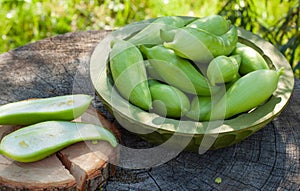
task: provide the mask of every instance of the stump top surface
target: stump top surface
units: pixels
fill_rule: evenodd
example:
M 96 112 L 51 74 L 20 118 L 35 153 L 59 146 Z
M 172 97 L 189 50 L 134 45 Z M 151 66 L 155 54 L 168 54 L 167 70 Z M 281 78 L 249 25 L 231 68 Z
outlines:
M 128 169 L 121 167 L 117 167 L 115 176 L 111 177 L 103 189 L 110 190 L 223 190 L 300 190 L 300 184 L 300 98 L 300 81 L 296 79 L 293 93 L 289 103 L 279 117 L 270 122 L 266 127 L 239 143 L 230 147 L 200 154 L 188 152 L 181 152 L 169 161 L 150 168 L 140 169 Z M 95 95 L 89 76 L 89 59 L 95 47 L 109 32 L 105 31 L 83 31 L 56 36 L 35 42 L 0 55 L 0 105 L 19 100 L 31 98 L 46 97 L 76 93 L 84 93 L 94 95 L 93 105 L 107 116 L 110 121 L 115 121 Z M 124 128 L 120 127 L 123 148 L 137 148 L 148 149 L 152 146 Z M 131 162 L 122 160 L 122 152 L 126 154 L 126 149 L 121 150 L 120 163 Z

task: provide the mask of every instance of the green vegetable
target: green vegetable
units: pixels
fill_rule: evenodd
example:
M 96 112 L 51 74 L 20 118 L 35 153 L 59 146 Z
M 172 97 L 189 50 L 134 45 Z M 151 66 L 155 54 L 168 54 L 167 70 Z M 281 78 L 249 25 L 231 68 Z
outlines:
M 44 121 L 53 120 L 72 120 L 83 114 L 90 104 L 92 97 L 88 95 L 79 94 L 75 95 L 69 95 L 47 98 L 33 99 L 16 102 L 0 106 L 0 124 L 9 125 L 7 124 L 24 125 L 28 125 Z
M 185 20 L 179 17 L 175 16 L 166 16 L 164 17 L 160 17 L 155 20 L 142 30 L 128 40 L 130 42 L 135 45 L 147 44 L 149 45 L 150 44 L 155 45 L 160 44 L 163 42 L 160 37 L 160 30 L 162 29 L 169 30 L 171 29 L 183 27 L 185 24 Z
M 222 182 L 222 178 L 221 177 L 217 177 L 215 180 L 215 183 L 220 184 Z
M 230 20 L 227 20 L 223 17 L 219 15 L 210 15 L 212 16 L 207 16 L 196 20 L 187 25 L 187 27 L 196 28 L 201 29 L 213 34 L 218 35 L 222 35 L 226 33 L 228 31 L 231 24 Z
M 183 92 L 176 88 L 172 86 L 165 84 L 160 83 L 154 80 L 150 80 L 149 84 L 153 102 L 152 107 L 153 105 L 153 111 L 163 116 L 172 117 L 176 118 L 179 117 L 183 116 L 190 108 L 190 103 L 188 98 Z
M 146 71 L 142 55 L 138 48 L 129 42 L 122 40 L 115 39 L 112 43 L 112 49 L 110 53 L 110 68 L 115 85 L 120 94 L 128 100 L 133 104 L 143 109 L 148 110 L 151 108 L 151 95 L 148 84 Z
M 234 79 L 229 82 L 225 83 L 225 86 L 226 90 L 230 88 L 232 84 L 233 85 L 240 77 L 241 79 L 241 76 L 238 72 Z
M 99 140 L 108 141 L 113 147 L 117 147 L 117 141 L 114 135 L 108 130 L 100 126 L 94 125 L 93 124 L 77 123 L 61 121 L 48 121 L 25 127 L 15 131 L 7 135 L 1 140 L 0 149 L 0 153 L 14 160 L 21 162 L 32 162 L 40 160 L 68 146 L 77 142 L 88 140 Z
M 195 62 L 199 67 L 203 64 L 207 64 L 215 57 L 222 55 L 228 56 L 235 48 L 238 40 L 237 31 L 236 27 L 232 25 L 230 29 L 224 34 L 220 36 L 218 36 L 203 30 L 195 28 L 187 27 L 179 29 L 175 29 L 167 31 L 161 31 L 161 37 L 166 41 L 162 44 L 166 47 L 174 50 L 176 54 L 184 58 L 189 59 Z
M 153 66 L 149 61 L 150 60 L 144 60 L 144 63 L 146 68 L 148 79 L 153 79 L 161 81 L 165 81 L 163 79 L 155 69 Z
M 256 70 L 263 69 L 269 69 L 269 67 L 268 65 L 262 56 L 254 49 L 246 45 L 239 43 L 237 43 L 237 47 L 235 49 L 232 54 L 241 56 L 241 62 L 239 72 L 243 75 Z
M 190 112 L 187 112 L 186 116 L 191 119 L 198 121 L 204 121 L 208 115 L 210 115 L 212 105 L 211 98 L 210 96 L 206 97 L 200 96 L 195 96 L 192 101 L 191 103 L 191 107 L 189 111 Z
M 158 74 L 162 77 L 165 82 L 185 92 L 193 94 L 206 95 L 210 95 L 210 90 L 209 85 L 205 77 L 187 60 L 181 58 L 176 55 L 173 50 L 166 48 L 162 46 L 156 46 L 149 48 L 145 46 L 141 46 L 141 51 L 149 61 Z
M 216 85 L 216 83 L 224 83 L 229 82 L 235 79 L 239 74 L 239 67 L 241 59 L 239 55 L 229 57 L 225 56 L 219 56 L 213 59 L 208 66 L 207 71 L 207 77 L 212 85 Z
M 259 70 L 254 71 L 245 75 L 240 78 L 233 84 L 230 87 L 226 92 L 226 93 L 216 105 L 213 109 L 212 107 L 214 113 L 207 117 L 206 120 L 224 119 L 223 116 L 226 119 L 243 112 L 246 112 L 258 106 L 268 99 L 273 93 L 277 89 L 278 80 L 280 76 L 283 72 L 283 67 L 277 71 L 265 69 Z M 224 109 L 226 109 L 225 115 L 224 112 Z

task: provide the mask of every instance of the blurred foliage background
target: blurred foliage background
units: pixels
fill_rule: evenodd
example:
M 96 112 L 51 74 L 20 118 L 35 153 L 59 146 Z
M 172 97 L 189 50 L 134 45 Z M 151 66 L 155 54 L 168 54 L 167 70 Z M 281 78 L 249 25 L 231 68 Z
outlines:
M 208 1 L 200 0 L 196 1 L 192 0 L 114 0 L 45 0 L 41 1 L 33 0 L 0 0 L 0 5 L 1 9 L 0 16 L 1 20 L 0 31 L 0 53 L 8 51 L 15 48 L 40 39 L 73 31 L 111 29 L 115 29 L 129 23 L 160 16 L 173 15 L 184 15 L 201 17 L 213 14 L 219 14 L 229 19 L 236 25 L 246 29 L 260 36 L 275 45 L 286 57 L 293 68 L 296 76 L 300 78 L 300 52 L 299 48 L 300 40 L 300 9 L 299 0 L 212 0 Z

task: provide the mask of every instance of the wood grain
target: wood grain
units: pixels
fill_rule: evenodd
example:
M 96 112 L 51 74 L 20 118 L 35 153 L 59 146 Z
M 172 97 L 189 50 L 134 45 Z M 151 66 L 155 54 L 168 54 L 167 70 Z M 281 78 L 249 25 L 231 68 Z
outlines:
M 189 152 L 181 152 L 173 159 L 168 162 L 155 167 L 144 169 L 127 169 L 117 166 L 115 176 L 111 177 L 104 186 L 103 190 L 189 190 L 218 190 L 222 191 L 249 190 L 289 190 L 296 191 L 300 189 L 300 100 L 300 82 L 296 78 L 294 91 L 291 100 L 280 116 L 275 119 L 264 128 L 236 145 L 226 148 L 207 152 L 201 155 Z M 69 33 L 36 42 L 0 55 L 0 104 L 33 97 L 47 97 L 80 92 L 95 95 L 89 79 L 89 58 L 94 48 L 98 43 L 108 32 L 104 31 L 82 31 L 84 32 Z M 123 146 L 133 148 L 150 148 L 153 146 L 119 126 Z M 110 115 L 96 96 L 92 104 L 107 116 L 110 121 L 115 123 L 114 118 Z M 218 176 L 222 179 L 221 183 L 214 182 Z M 122 149 L 119 161 L 122 164 Z
M 84 141 L 72 145 L 46 158 L 36 162 L 27 163 L 17 162 L 10 159 L 4 156 L 0 155 L 0 190 L 65 190 L 69 191 L 74 190 L 95 190 L 105 183 L 109 177 L 115 173 L 115 167 L 109 163 L 111 162 L 116 165 L 118 158 L 118 149 L 112 147 L 108 142 L 102 141 Z M 107 119 L 94 109 L 90 108 L 80 117 L 74 121 L 97 124 L 103 126 L 114 132 L 117 132 L 116 127 L 111 123 Z M 22 127 L 23 126 L 5 125 L 0 125 L 0 140 L 6 135 Z

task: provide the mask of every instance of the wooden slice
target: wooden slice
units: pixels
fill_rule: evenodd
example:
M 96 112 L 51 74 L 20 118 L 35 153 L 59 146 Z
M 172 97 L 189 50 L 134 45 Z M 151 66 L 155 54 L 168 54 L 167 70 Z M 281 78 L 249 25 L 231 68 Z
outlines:
M 16 162 L 1 155 L 0 158 L 0 190 L 76 190 L 76 182 L 74 177 L 70 173 L 62 164 L 58 158 L 54 155 L 40 161 L 32 163 L 22 163 Z
M 103 141 L 85 141 L 73 145 L 59 152 L 58 155 L 63 163 L 70 171 L 74 176 L 77 182 L 77 185 L 80 190 L 95 190 L 99 185 L 103 184 L 110 175 L 114 173 L 114 166 L 118 161 L 118 152 L 117 148 L 112 148 L 107 142 Z M 102 114 L 93 108 L 89 108 L 81 117 L 76 120 L 76 121 L 92 123 L 101 125 L 111 130 L 115 133 L 117 137 L 120 137 L 116 129 L 113 124 L 108 121 Z
M 27 163 L 16 162 L 4 156 L 0 155 L 0 190 L 91 190 L 95 190 L 105 183 L 108 178 L 114 173 L 114 164 L 116 164 L 118 156 L 118 152 L 117 148 L 113 148 L 110 144 L 104 141 L 90 142 L 92 141 L 85 141 L 70 146 L 57 153 L 37 162 Z M 96 110 L 90 108 L 79 118 L 75 120 L 77 121 L 100 124 L 118 134 L 116 129 L 113 124 L 108 121 L 103 115 L 99 114 Z M 9 126 L 0 126 L 0 136 L 1 138 L 7 134 L 21 127 L 22 126 Z

